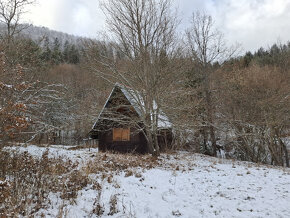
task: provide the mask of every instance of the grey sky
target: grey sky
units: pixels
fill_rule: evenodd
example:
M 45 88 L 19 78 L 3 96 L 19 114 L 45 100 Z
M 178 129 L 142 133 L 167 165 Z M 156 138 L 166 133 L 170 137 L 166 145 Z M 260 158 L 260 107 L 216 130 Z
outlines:
M 237 42 L 241 43 L 245 50 L 255 50 L 262 46 L 267 47 L 278 41 L 285 42 L 290 40 L 290 0 L 173 0 L 175 6 L 178 7 L 179 13 L 182 20 L 181 27 L 187 26 L 191 15 L 193 11 L 198 10 L 204 11 L 214 17 L 217 27 L 224 33 L 230 44 Z M 48 27 L 52 29 L 76 35 L 92 37 L 96 37 L 98 32 L 104 30 L 105 26 L 105 20 L 104 16 L 99 8 L 98 0 L 38 0 L 38 4 L 31 9 L 31 13 L 27 15 L 26 19 L 36 25 Z

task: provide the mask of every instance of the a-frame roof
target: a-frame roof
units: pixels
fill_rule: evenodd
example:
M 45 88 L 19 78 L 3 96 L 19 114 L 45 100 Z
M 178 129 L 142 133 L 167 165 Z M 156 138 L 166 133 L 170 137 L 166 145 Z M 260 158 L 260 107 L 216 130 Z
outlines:
M 114 93 L 117 89 L 121 91 L 121 92 L 132 106 L 140 117 L 142 116 L 142 111 L 144 111 L 144 107 L 143 109 L 144 102 L 140 94 L 132 89 L 123 86 L 118 83 L 116 83 L 112 90 L 103 107 L 99 114 L 97 119 L 93 126 L 93 130 L 94 129 L 96 125 L 100 120 L 103 113 Z M 173 126 L 172 125 L 168 118 L 162 110 L 159 110 L 158 121 L 158 128 L 170 128 Z M 154 107 L 157 108 L 157 105 L 154 101 Z

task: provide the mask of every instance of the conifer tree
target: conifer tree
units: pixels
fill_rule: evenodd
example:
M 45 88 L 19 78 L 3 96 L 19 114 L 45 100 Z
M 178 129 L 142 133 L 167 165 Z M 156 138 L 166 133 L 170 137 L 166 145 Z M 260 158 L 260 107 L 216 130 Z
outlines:
M 47 36 L 46 36 L 44 40 L 44 46 L 43 51 L 41 56 L 42 60 L 47 61 L 45 62 L 49 62 L 50 61 L 52 56 L 52 52 L 50 48 L 50 42 Z
M 64 62 L 68 63 L 69 61 L 69 53 L 70 45 L 68 41 L 69 40 L 66 40 L 64 46 L 63 54 L 63 58 Z
M 52 58 L 52 63 L 56 64 L 57 65 L 63 62 L 62 51 L 61 53 L 60 43 L 58 38 L 55 38 L 54 42 L 53 43 Z
M 71 45 L 69 51 L 69 63 L 74 64 L 78 64 L 80 60 L 79 59 L 79 52 L 77 48 L 76 49 L 75 45 Z

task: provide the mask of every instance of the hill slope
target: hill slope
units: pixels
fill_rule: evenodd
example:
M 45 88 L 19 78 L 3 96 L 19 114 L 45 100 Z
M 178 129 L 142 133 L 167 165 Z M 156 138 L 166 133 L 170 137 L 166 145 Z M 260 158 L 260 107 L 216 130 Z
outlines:
M 45 37 L 47 37 L 50 43 L 54 43 L 52 42 L 56 39 L 54 38 L 58 38 L 58 39 L 62 48 L 67 40 L 69 42 L 69 44 L 73 44 L 77 46 L 82 43 L 80 42 L 89 38 L 86 38 L 69 34 L 53 30 L 50 29 L 46 27 L 42 27 L 31 25 L 26 29 L 25 29 L 20 33 L 30 38 L 35 41 L 37 41 L 41 40 Z M 5 28 L 4 24 L 0 23 L 0 33 L 3 33 L 5 30 Z

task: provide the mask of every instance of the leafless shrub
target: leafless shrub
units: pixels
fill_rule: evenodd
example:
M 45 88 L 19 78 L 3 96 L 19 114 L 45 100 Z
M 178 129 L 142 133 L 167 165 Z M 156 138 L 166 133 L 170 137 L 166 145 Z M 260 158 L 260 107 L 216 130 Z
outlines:
M 127 170 L 125 174 L 125 177 L 128 177 L 133 176 L 133 171 L 131 170 Z
M 289 167 L 289 157 L 286 145 L 282 140 L 289 127 L 289 84 L 290 79 L 289 75 L 289 71 L 284 71 L 276 67 L 267 66 L 263 67 L 257 65 L 253 65 L 245 69 L 241 69 L 237 67 L 228 71 L 224 69 L 219 71 L 215 78 L 217 89 L 220 89 L 218 96 L 222 103 L 221 109 L 222 117 L 222 122 L 224 126 L 229 129 L 229 134 L 230 148 L 234 149 L 233 157 L 243 160 L 251 161 L 261 163 L 270 163 L 274 165 L 286 166 Z
M 15 152 L 11 153 L 0 151 L 0 162 L 5 164 L 0 164 L 0 217 L 34 216 L 41 209 L 47 207 L 48 197 L 49 193 L 61 193 L 61 199 L 73 201 L 77 196 L 78 191 L 87 186 L 90 182 L 87 176 L 76 170 L 77 164 L 73 164 L 68 161 L 63 161 L 62 157 L 56 158 L 48 158 L 48 151 L 45 152 L 40 159 L 34 158 L 26 152 L 21 154 Z
M 85 187 L 90 183 L 89 178 L 85 175 L 83 175 L 80 171 L 76 170 L 71 171 L 68 178 L 64 177 L 62 182 L 61 183 L 62 187 L 63 185 L 63 191 L 61 195 L 61 198 L 64 199 L 69 200 L 77 198 L 78 192 L 79 191 L 84 187 Z
M 89 174 L 93 173 L 96 174 L 110 172 L 118 172 L 126 170 L 131 168 L 135 168 L 140 167 L 144 169 L 150 169 L 158 165 L 158 159 L 149 155 L 141 155 L 125 154 L 121 154 L 105 153 L 103 154 L 99 154 L 83 168 L 83 171 Z
M 95 201 L 93 205 L 94 207 L 92 213 L 93 214 L 97 215 L 98 216 L 102 216 L 105 210 L 104 211 L 104 206 L 101 202 L 102 188 L 102 187 L 99 183 L 95 183 L 93 186 L 94 189 L 97 190 L 97 195 Z
M 110 204 L 110 212 L 107 214 L 111 216 L 117 213 L 118 213 L 117 202 L 118 204 L 118 199 L 116 194 L 115 194 L 111 196 L 109 204 Z

